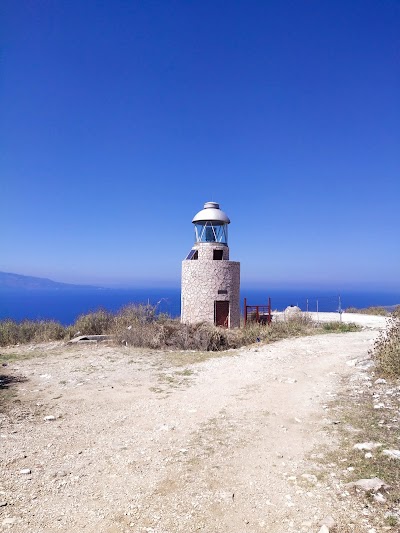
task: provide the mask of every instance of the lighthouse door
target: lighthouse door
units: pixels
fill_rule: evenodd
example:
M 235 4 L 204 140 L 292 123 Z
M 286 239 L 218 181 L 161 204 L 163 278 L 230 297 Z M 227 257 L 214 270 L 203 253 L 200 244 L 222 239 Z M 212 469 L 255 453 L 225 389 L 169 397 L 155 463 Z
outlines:
M 216 326 L 227 327 L 228 327 L 229 311 L 229 301 L 215 301 L 214 320 Z

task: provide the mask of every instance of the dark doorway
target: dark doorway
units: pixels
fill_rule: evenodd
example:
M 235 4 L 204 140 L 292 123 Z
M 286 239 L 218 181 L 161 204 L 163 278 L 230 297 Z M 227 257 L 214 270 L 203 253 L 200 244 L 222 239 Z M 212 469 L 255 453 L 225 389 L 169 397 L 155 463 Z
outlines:
M 215 325 L 218 326 L 224 327 L 228 327 L 229 313 L 229 301 L 215 301 Z
M 222 260 L 223 258 L 223 250 L 213 250 L 213 260 Z

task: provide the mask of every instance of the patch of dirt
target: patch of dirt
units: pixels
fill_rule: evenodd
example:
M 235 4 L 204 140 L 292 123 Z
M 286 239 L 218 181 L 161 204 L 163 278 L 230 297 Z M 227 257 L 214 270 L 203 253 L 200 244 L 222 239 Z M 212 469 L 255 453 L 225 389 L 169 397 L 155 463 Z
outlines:
M 103 345 L 67 346 L 59 344 L 2 349 L 2 356 L 13 355 L 3 374 L 22 377 L 22 382 L 10 385 L 19 401 L 12 400 L 10 409 L 0 409 L 2 456 L 0 490 L 0 522 L 4 531 L 42 533 L 85 531 L 89 533 L 150 533 L 203 532 L 256 533 L 319 532 L 319 520 L 328 514 L 334 515 L 341 488 L 314 477 L 316 461 L 312 457 L 317 449 L 334 446 L 326 406 L 338 393 L 341 380 L 350 378 L 356 369 L 346 361 L 366 358 L 377 332 L 369 330 L 355 333 L 334 334 L 284 340 L 270 345 L 258 345 L 222 354 L 215 358 L 201 354 L 193 364 L 189 355 Z

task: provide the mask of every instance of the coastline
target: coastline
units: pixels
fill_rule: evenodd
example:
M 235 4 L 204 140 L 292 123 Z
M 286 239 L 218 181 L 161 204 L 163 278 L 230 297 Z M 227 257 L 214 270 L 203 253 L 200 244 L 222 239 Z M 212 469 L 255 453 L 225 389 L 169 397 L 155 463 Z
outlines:
M 73 323 L 79 315 L 88 313 L 102 308 L 113 312 L 130 303 L 149 303 L 157 306 L 157 311 L 177 318 L 180 314 L 180 288 L 157 288 L 145 287 L 140 289 L 72 290 L 0 290 L 0 320 L 8 318 L 19 321 L 24 319 L 39 320 L 56 320 L 65 325 Z M 264 286 L 259 289 L 251 289 L 241 288 L 241 306 L 245 296 L 250 305 L 266 305 L 269 295 L 271 299 L 272 309 L 281 311 L 290 305 L 297 305 L 302 311 L 317 312 L 330 312 L 338 315 L 339 303 L 339 296 L 337 291 L 307 289 L 295 290 L 291 289 L 273 290 L 269 291 Z M 359 309 L 374 306 L 393 307 L 400 303 L 400 290 L 392 293 L 381 291 L 356 292 L 342 291 L 340 303 L 342 310 L 353 306 Z

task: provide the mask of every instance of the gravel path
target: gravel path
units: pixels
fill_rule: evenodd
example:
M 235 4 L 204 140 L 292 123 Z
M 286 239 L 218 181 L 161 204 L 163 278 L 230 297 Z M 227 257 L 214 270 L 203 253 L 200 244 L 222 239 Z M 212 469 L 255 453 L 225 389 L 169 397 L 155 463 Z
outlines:
M 318 521 L 331 512 L 332 496 L 326 487 L 313 476 L 313 454 L 330 445 L 329 420 L 325 405 L 335 397 L 342 379 L 357 370 L 347 361 L 365 358 L 377 333 L 374 329 L 355 333 L 333 334 L 285 340 L 269 345 L 257 345 L 192 365 L 176 366 L 162 353 L 100 345 L 65 346 L 55 343 L 38 347 L 21 347 L 2 351 L 30 355 L 28 359 L 10 363 L 2 373 L 25 379 L 9 388 L 17 394 L 8 409 L 1 409 L 1 458 L 0 505 L 0 525 L 4 531 L 39 533 L 68 532 L 112 533 L 135 532 L 163 533 L 188 532 L 260 533 L 319 532 Z

